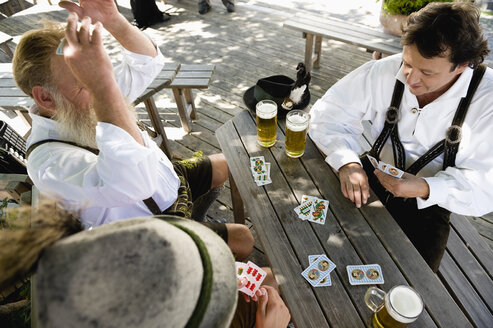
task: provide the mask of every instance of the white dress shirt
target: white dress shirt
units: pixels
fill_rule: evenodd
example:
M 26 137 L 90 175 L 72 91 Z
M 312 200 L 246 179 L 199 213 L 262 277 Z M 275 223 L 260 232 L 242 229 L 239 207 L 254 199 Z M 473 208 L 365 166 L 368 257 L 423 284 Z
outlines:
M 59 202 L 64 208 L 79 212 L 81 221 L 86 228 L 110 222 L 138 216 L 148 216 L 152 214 L 141 200 L 152 197 L 163 211 L 177 199 L 177 192 L 180 182 L 169 159 L 149 137 L 146 132 L 141 132 L 145 146 L 140 145 L 126 131 L 112 124 L 99 122 L 96 128 L 96 141 L 100 152 L 98 156 L 82 148 L 61 143 L 46 143 L 39 146 L 29 155 L 27 168 L 29 175 L 40 191 Z M 164 65 L 164 59 L 158 48 L 158 56 L 152 57 L 123 51 L 123 60 L 115 69 L 116 78 L 124 96 L 131 101 L 137 98 L 155 78 Z M 31 111 L 32 120 L 32 132 L 27 142 L 27 147 L 36 142 L 47 139 L 61 139 L 58 133 L 57 122 L 39 115 L 34 105 Z
M 445 137 L 445 131 L 450 125 L 461 98 L 465 96 L 474 70 L 468 68 L 463 72 L 451 88 L 430 104 L 420 108 L 416 97 L 410 92 L 400 67 L 401 53 L 383 59 L 366 63 L 346 76 L 329 89 L 324 96 L 315 103 L 311 110 L 311 125 L 309 134 L 318 147 L 326 156 L 326 162 L 336 169 L 350 162 L 358 162 L 363 149 L 357 139 L 364 133 L 361 121 L 371 120 L 371 134 L 375 139 L 383 129 L 386 111 L 390 104 L 396 77 L 405 84 L 400 110 L 398 126 L 399 136 L 406 152 L 406 169 L 430 148 Z M 443 154 L 424 167 L 418 174 L 426 180 L 430 188 L 430 193 L 428 199 L 417 198 L 418 208 L 425 208 L 436 204 L 453 212 L 464 215 L 480 216 L 493 211 L 493 143 L 489 139 L 493 132 L 493 71 L 488 67 L 474 96 L 462 126 L 462 137 L 456 159 L 456 165 L 443 171 Z M 394 165 L 392 147 L 389 137 L 380 156 L 380 160 Z

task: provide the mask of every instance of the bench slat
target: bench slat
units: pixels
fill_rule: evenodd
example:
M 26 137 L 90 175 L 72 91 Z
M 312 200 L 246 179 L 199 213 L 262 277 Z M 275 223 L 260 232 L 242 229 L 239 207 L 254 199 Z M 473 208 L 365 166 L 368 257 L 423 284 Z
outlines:
M 379 51 L 386 54 L 395 54 L 401 52 L 402 49 L 380 42 L 370 42 L 370 41 L 354 37 L 343 33 L 339 33 L 322 28 L 314 26 L 309 28 L 305 25 L 300 23 L 289 23 L 284 26 L 301 31 L 306 32 L 328 38 L 362 47 L 372 51 Z
M 453 260 L 448 253 L 445 253 L 441 263 L 439 271 L 442 277 L 441 281 L 446 285 L 449 290 L 451 289 L 457 300 L 465 310 L 477 327 L 489 327 L 493 319 L 490 309 L 488 309 L 469 282 L 457 265 Z
M 176 75 L 176 78 L 209 78 L 211 77 L 213 72 L 209 71 L 197 71 L 199 72 L 193 71 L 180 72 Z
M 180 68 L 180 72 L 187 71 L 214 71 L 215 69 L 215 65 L 199 64 L 182 64 Z
M 305 25 L 311 27 L 324 29 L 328 31 L 332 31 L 341 33 L 364 39 L 372 40 L 374 42 L 384 42 L 392 45 L 398 48 L 401 48 L 400 43 L 400 37 L 388 34 L 375 30 L 366 27 L 345 23 L 336 22 L 335 24 L 333 20 L 328 20 L 318 21 L 315 19 L 302 18 L 296 20 L 296 23 Z
M 170 87 L 177 87 L 196 88 L 205 88 L 209 87 L 210 79 L 191 79 L 175 78 L 171 84 L 170 83 Z

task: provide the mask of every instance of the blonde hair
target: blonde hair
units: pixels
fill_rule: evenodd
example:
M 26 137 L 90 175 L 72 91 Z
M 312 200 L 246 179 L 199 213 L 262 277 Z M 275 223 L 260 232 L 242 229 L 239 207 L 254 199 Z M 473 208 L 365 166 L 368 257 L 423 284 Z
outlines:
M 52 56 L 54 56 L 57 48 L 65 34 L 65 24 L 51 21 L 43 21 L 44 27 L 40 29 L 28 31 L 22 37 L 16 48 L 13 60 L 13 72 L 16 83 L 23 92 L 32 97 L 32 90 L 34 86 L 41 86 L 45 87 L 51 85 L 52 78 L 51 65 Z

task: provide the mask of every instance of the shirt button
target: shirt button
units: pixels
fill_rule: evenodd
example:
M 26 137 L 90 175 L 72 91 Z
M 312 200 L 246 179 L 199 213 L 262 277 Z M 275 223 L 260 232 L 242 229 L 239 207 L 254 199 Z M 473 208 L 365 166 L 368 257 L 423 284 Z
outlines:
M 418 113 L 418 109 L 416 108 L 412 108 L 411 111 L 412 114 L 414 114 Z

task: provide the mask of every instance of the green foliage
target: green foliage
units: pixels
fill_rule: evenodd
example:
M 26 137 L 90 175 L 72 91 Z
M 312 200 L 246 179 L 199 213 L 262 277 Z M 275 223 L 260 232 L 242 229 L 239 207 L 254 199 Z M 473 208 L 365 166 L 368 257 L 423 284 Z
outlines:
M 431 2 L 452 2 L 455 0 L 384 0 L 383 8 L 386 12 L 394 15 L 399 14 L 404 15 L 408 15 L 422 8 Z

